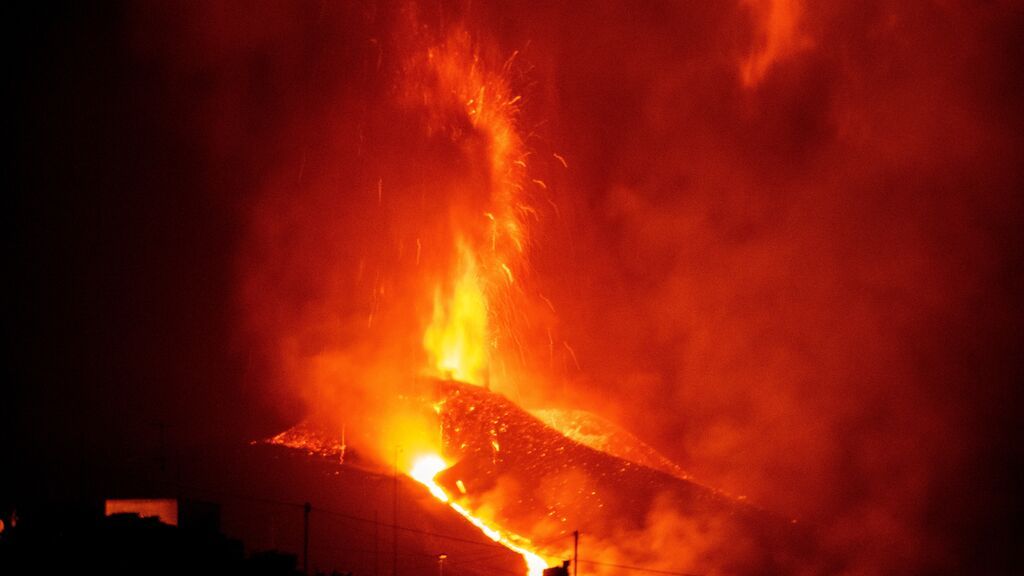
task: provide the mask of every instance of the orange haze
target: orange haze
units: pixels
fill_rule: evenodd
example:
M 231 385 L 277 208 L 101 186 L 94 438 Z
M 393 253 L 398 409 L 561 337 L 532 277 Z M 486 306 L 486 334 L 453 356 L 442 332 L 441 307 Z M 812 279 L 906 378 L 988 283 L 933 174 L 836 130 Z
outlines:
M 194 144 L 212 166 L 247 158 L 254 190 L 237 203 L 245 225 L 236 260 L 236 344 L 247 351 L 251 386 L 277 401 L 284 419 L 309 415 L 348 429 L 350 442 L 384 458 L 400 443 L 407 457 L 436 450 L 430 419 L 393 401 L 415 393 L 417 378 L 449 375 L 488 386 L 527 406 L 557 405 L 596 411 L 647 441 L 703 482 L 804 520 L 847 574 L 983 571 L 1004 552 L 1008 461 L 1019 424 L 1011 409 L 1020 337 L 1021 91 L 1020 9 L 1014 3 L 737 1 L 723 3 L 397 2 L 214 4 L 137 11 L 139 60 L 166 62 L 166 74 L 207 87 L 208 95 L 192 113 L 203 134 Z M 649 541 L 666 550 L 689 526 L 668 512 L 652 521 Z M 168 49 L 144 32 L 168 28 L 181 33 Z

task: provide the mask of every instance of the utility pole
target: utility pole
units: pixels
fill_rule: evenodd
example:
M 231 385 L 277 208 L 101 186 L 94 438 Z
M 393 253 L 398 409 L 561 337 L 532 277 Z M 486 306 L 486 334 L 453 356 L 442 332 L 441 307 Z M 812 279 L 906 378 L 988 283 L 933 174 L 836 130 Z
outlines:
M 303 507 L 304 523 L 303 546 L 303 568 L 305 576 L 309 574 L 309 520 L 311 509 L 311 504 L 307 501 Z
M 166 430 L 167 426 L 165 422 L 161 421 L 157 423 L 159 430 L 160 454 L 159 462 L 161 475 L 166 473 L 166 454 L 167 450 L 166 441 Z
M 578 567 L 579 563 L 578 556 L 579 532 L 578 530 L 574 530 L 573 534 L 574 538 L 573 563 L 573 576 L 578 576 Z
M 380 563 L 379 558 L 379 533 L 380 529 L 379 516 L 379 511 L 375 509 L 374 516 L 374 576 L 379 576 L 379 567 Z
M 393 480 L 393 548 L 393 567 L 392 576 L 398 576 L 397 564 L 398 544 L 398 520 L 397 516 L 398 496 L 398 462 L 399 446 L 395 445 L 395 450 Z

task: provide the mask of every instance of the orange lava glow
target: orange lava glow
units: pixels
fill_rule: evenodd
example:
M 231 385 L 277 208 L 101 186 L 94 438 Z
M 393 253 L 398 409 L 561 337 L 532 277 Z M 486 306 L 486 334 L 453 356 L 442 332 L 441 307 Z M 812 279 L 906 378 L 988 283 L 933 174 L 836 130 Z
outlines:
M 447 254 L 442 268 L 430 268 L 418 286 L 422 299 L 431 296 L 431 312 L 422 332 L 422 344 L 426 358 L 421 373 L 490 388 L 493 365 L 505 365 L 512 338 L 508 318 L 520 312 L 514 311 L 528 243 L 526 218 L 533 214 L 524 192 L 527 181 L 527 155 L 517 125 L 520 97 L 512 93 L 507 77 L 515 53 L 499 68 L 488 66 L 472 36 L 456 27 L 440 42 L 424 50 L 414 48 L 404 71 L 406 105 L 427 112 L 429 133 L 462 133 L 460 126 L 471 126 L 472 138 L 452 137 L 473 152 L 482 175 L 451 193 L 454 199 L 476 199 L 448 206 L 450 219 L 444 235 L 432 239 L 431 248 Z M 470 510 L 464 499 L 458 503 L 434 479 L 451 464 L 434 452 L 410 451 L 410 455 L 421 454 L 406 462 L 405 471 L 489 538 L 522 556 L 531 576 L 540 576 L 549 563 L 532 549 L 529 540 L 496 527 Z M 395 443 L 427 449 L 422 440 L 433 436 L 418 426 L 391 426 Z M 535 185 L 543 190 L 543 182 L 535 181 Z
M 1005 3 L 816 3 L 803 0 L 739 0 L 723 3 L 490 3 L 409 1 L 394 3 L 281 3 L 258 9 L 170 10 L 196 48 L 180 52 L 151 41 L 170 77 L 145 93 L 169 94 L 168 144 L 198 166 L 191 177 L 204 186 L 161 189 L 143 214 L 164 214 L 182 188 L 195 195 L 179 209 L 216 206 L 206 217 L 184 219 L 195 245 L 174 251 L 178 228 L 168 225 L 149 243 L 186 263 L 213 237 L 224 252 L 187 274 L 147 275 L 145 284 L 209 307 L 173 319 L 207 316 L 231 329 L 186 324 L 170 334 L 203 334 L 187 347 L 166 347 L 125 325 L 134 358 L 167 353 L 157 372 L 136 367 L 123 380 L 145 382 L 150 373 L 206 391 L 223 376 L 261 401 L 242 405 L 283 422 L 305 418 L 322 439 L 298 430 L 275 440 L 350 463 L 404 471 L 488 536 L 533 552 L 563 553 L 547 541 L 576 529 L 586 534 L 585 560 L 691 573 L 766 573 L 776 559 L 779 573 L 917 573 L 969 566 L 987 522 L 1003 503 L 970 504 L 991 485 L 965 473 L 980 464 L 1001 488 L 1003 458 L 988 460 L 1003 435 L 989 405 L 1003 405 L 1017 370 L 1004 362 L 1016 340 L 1020 195 L 1019 12 Z M 549 445 L 588 447 L 718 500 L 735 493 L 814 532 L 807 560 L 768 541 L 749 544 L 723 522 L 707 524 L 691 506 L 646 499 L 624 529 L 621 515 L 588 506 L 587 483 L 613 480 L 501 426 L 508 411 L 429 414 L 434 390 L 462 382 L 471 384 L 461 398 L 487 391 L 541 418 L 528 429 L 561 432 Z M 616 484 L 601 496 L 615 505 L 633 498 L 636 490 Z M 230 291 L 192 290 L 194 278 L 230 283 Z M 448 425 L 476 441 L 470 453 L 446 435 Z M 161 184 L 176 162 L 154 176 L 138 167 L 139 182 Z M 141 123 L 164 141 L 165 125 Z M 117 318 L 150 318 L 133 309 Z
M 435 480 L 436 475 L 448 468 L 448 464 L 439 456 L 435 454 L 428 454 L 415 459 L 409 472 L 409 476 L 426 486 L 432 495 L 449 506 L 477 528 L 490 539 L 521 555 L 526 563 L 528 576 L 542 576 L 543 571 L 550 563 L 521 543 L 530 542 L 523 538 L 505 533 L 489 525 L 484 521 L 474 515 L 466 508 L 453 500 Z
M 518 277 L 524 264 L 528 239 L 525 218 L 533 213 L 524 195 L 528 155 L 516 126 L 520 97 L 513 94 L 506 76 L 515 57 L 514 53 L 500 70 L 486 65 L 473 38 L 457 27 L 441 42 L 423 52 L 414 51 L 406 70 L 408 105 L 427 108 L 430 132 L 461 131 L 460 122 L 470 125 L 474 135 L 461 144 L 479 152 L 480 176 L 453 193 L 455 198 L 483 199 L 450 205 L 449 237 L 438 241 L 449 246 L 446 269 L 434 273 L 434 283 L 423 287 L 432 291 L 432 311 L 421 340 L 428 359 L 427 371 L 432 375 L 485 386 L 491 385 L 492 365 L 506 355 L 511 341 L 507 328 Z
M 475 256 L 463 242 L 459 245 L 459 272 L 450 293 L 445 294 L 439 285 L 434 293 L 432 322 L 424 333 L 423 344 L 437 371 L 449 378 L 480 385 L 486 384 L 488 363 L 487 336 L 487 301 L 481 285 Z

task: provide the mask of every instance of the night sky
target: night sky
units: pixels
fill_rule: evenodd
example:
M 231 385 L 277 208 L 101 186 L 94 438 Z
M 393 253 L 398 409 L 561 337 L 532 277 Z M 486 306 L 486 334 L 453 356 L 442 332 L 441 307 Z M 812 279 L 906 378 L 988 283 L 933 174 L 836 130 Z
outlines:
M 21 42 L 14 61 L 15 207 L 8 226 L 15 249 L 15 295 L 11 383 L 21 400 L 16 411 L 17 437 L 29 451 L 49 455 L 79 449 L 117 452 L 110 442 L 141 448 L 162 420 L 184 440 L 240 439 L 264 428 L 267 408 L 245 384 L 246 355 L 230 345 L 233 260 L 243 226 L 240 215 L 253 174 L 248 170 L 212 165 L 196 136 L 204 131 L 196 115 L 205 91 L 200 80 L 192 86 L 176 86 L 162 63 L 145 61 L 131 50 L 132 27 L 123 6 L 107 5 L 96 7 L 58 7 L 25 21 L 16 33 Z
M 497 65 L 518 49 L 511 83 L 523 96 L 521 124 L 534 176 L 547 182 L 534 230 L 529 283 L 556 311 L 541 321 L 560 343 L 548 383 L 521 392 L 523 399 L 590 409 L 632 431 L 706 483 L 825 526 L 822 541 L 865 573 L 1011 573 L 1016 565 L 1020 424 L 1022 249 L 1024 10 L 1016 3 L 788 2 L 793 27 L 769 19 L 771 1 L 707 4 L 513 2 L 498 6 L 441 2 L 418 10 L 423 27 L 436 32 L 460 21 Z M 440 195 L 427 211 L 409 208 L 424 194 L 417 181 L 457 183 L 473 179 L 472 158 L 421 134 L 425 116 L 393 103 L 403 49 L 400 3 L 282 3 L 204 5 L 149 3 L 53 6 L 5 20 L 14 152 L 9 157 L 14 203 L 5 213 L 6 243 L 14 248 L 4 418 L 3 502 L 102 495 L 118 471 L 160 458 L 160 429 L 178 459 L 272 435 L 302 419 L 314 401 L 345 412 L 364 408 L 358 382 L 342 381 L 329 393 L 302 380 L 311 362 L 326 355 L 349 364 L 366 357 L 366 288 L 359 281 L 364 267 L 401 278 L 386 253 L 403 227 L 422 225 L 453 197 Z M 375 214 L 378 180 L 396 209 Z M 99 470 L 87 489 L 68 470 Z

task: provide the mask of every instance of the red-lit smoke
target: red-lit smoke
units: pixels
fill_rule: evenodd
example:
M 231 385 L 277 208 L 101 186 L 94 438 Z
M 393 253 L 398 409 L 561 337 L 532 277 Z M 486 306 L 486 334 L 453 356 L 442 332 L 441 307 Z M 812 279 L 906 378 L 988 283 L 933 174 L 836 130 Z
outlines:
M 171 74 L 213 87 L 192 120 L 203 129 L 195 142 L 212 164 L 244 160 L 258 188 L 242 202 L 247 233 L 238 253 L 238 339 L 252 351 L 255 379 L 267 394 L 354 422 L 381 410 L 423 364 L 422 333 L 404 330 L 431 308 L 411 263 L 438 270 L 453 265 L 444 244 L 455 222 L 485 205 L 489 174 L 488 148 L 469 122 L 436 130 L 431 113 L 460 118 L 454 98 L 449 109 L 410 106 L 401 96 L 408 55 L 460 28 L 474 40 L 485 63 L 499 67 L 518 50 L 507 77 L 523 111 L 519 121 L 532 178 L 546 183 L 530 197 L 532 239 L 519 311 L 521 368 L 508 391 L 519 401 L 564 403 L 602 413 L 651 443 L 703 481 L 806 520 L 850 573 L 958 571 L 999 556 L 1010 488 L 1005 483 L 1017 367 L 1021 162 L 1019 8 L 1010 3 L 809 3 L 794 1 L 740 1 L 720 4 L 519 2 L 493 8 L 469 3 L 217 6 L 139 13 L 140 29 L 152 32 L 158 22 L 177 33 L 169 48 L 145 33 L 138 41 L 142 56 L 170 62 Z M 680 519 L 668 514 L 651 522 L 670 535 Z

